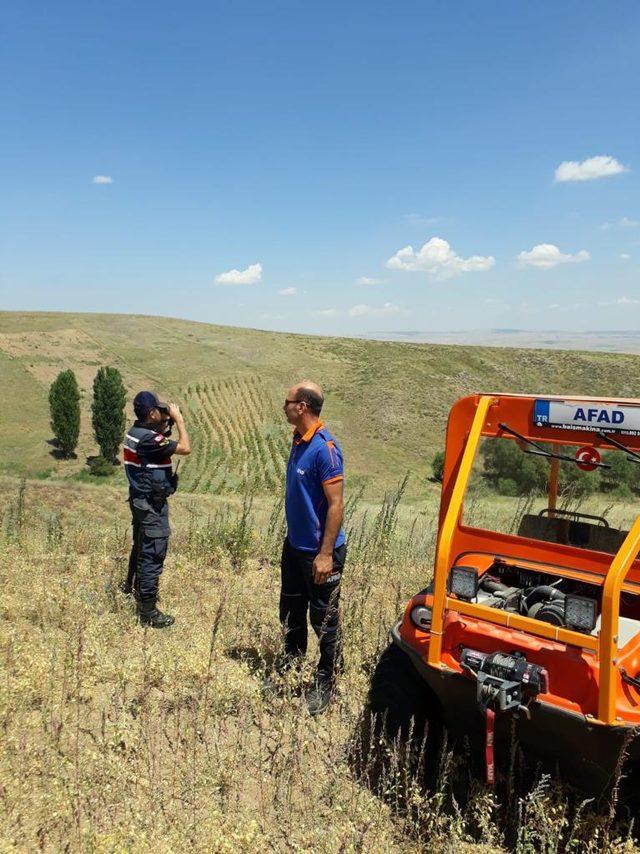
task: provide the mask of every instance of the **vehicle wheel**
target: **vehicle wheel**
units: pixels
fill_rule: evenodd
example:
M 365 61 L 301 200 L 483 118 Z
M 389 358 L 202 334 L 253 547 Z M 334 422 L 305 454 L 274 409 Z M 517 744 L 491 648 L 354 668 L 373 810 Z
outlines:
M 361 754 L 361 767 L 374 784 L 392 769 L 405 771 L 428 787 L 433 786 L 437 777 L 444 737 L 444 731 L 437 699 L 416 670 L 407 655 L 396 644 L 391 643 L 381 656 L 373 674 L 362 723 Z
M 619 788 L 617 800 L 617 812 L 622 818 L 626 814 L 632 816 L 637 816 L 640 812 L 640 763 L 636 760 L 627 762 L 623 770 L 623 777 L 619 782 Z

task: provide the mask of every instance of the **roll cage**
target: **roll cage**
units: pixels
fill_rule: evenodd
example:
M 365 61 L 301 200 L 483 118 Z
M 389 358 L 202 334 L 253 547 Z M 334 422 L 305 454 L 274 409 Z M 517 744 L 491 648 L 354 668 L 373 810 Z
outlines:
M 445 668 L 442 658 L 442 641 L 447 611 L 590 651 L 596 656 L 599 664 L 598 722 L 615 726 L 620 598 L 624 586 L 640 584 L 640 517 L 636 519 L 614 557 L 596 549 L 578 548 L 570 544 L 544 542 L 530 537 L 464 526 L 462 510 L 471 472 L 482 437 L 509 438 L 539 449 L 538 453 L 551 458 L 548 492 L 550 512 L 555 511 L 558 491 L 558 460 L 567 459 L 566 447 L 587 445 L 598 450 L 623 450 L 640 461 L 640 435 L 607 432 L 607 426 L 595 425 L 590 429 L 554 427 L 534 421 L 534 410 L 541 398 L 526 395 L 483 394 L 462 398 L 453 406 L 448 424 L 433 592 L 433 603 L 428 664 L 435 668 Z M 469 601 L 463 601 L 448 594 L 447 582 L 451 568 L 468 554 L 498 557 L 506 555 L 529 566 L 552 566 L 559 575 L 600 584 L 602 588 L 600 632 L 595 636 Z M 595 406 L 640 407 L 640 401 L 601 398 L 545 397 L 545 401 L 562 404 L 585 403 Z

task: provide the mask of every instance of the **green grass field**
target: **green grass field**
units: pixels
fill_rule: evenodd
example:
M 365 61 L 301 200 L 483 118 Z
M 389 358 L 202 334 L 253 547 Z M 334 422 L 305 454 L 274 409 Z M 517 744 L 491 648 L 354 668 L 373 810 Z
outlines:
M 121 371 L 130 394 L 148 386 L 184 405 L 198 440 L 194 452 L 184 466 L 185 482 L 198 491 L 237 492 L 247 479 L 263 490 L 277 475 L 285 428 L 280 409 L 286 389 L 297 380 L 308 376 L 323 384 L 327 400 L 323 416 L 344 447 L 351 487 L 362 485 L 373 500 L 403 472 L 412 472 L 411 493 L 416 498 L 429 489 L 430 464 L 434 451 L 442 446 L 448 412 L 453 402 L 462 395 L 479 391 L 508 391 L 544 393 L 616 394 L 633 397 L 640 392 L 640 356 L 404 344 L 271 333 L 176 320 L 138 316 L 0 312 L 0 365 L 4 379 L 3 440 L 0 450 L 0 472 L 34 474 L 49 472 L 66 476 L 84 467 L 86 457 L 96 452 L 90 429 L 91 384 L 99 365 L 113 365 Z M 83 393 L 83 426 L 77 461 L 58 462 L 51 455 L 47 394 L 50 383 L 61 369 L 75 370 Z M 249 443 L 243 451 L 231 447 L 246 431 Z

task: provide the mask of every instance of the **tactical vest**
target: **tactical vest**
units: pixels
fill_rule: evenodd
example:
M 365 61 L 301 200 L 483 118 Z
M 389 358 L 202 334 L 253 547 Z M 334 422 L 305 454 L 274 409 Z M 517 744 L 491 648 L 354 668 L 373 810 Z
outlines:
M 167 497 L 175 492 L 177 478 L 173 475 L 171 457 L 166 457 L 157 462 L 150 462 L 138 454 L 137 448 L 140 442 L 144 440 L 155 441 L 160 434 L 155 431 L 136 422 L 129 430 L 125 437 L 124 444 L 124 465 L 129 484 L 131 498 L 147 498 L 157 509 L 163 505 Z

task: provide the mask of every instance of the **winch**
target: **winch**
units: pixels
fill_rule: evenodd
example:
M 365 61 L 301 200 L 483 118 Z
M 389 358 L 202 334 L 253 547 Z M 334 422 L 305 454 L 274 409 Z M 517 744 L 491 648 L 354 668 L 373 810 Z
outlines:
M 496 652 L 486 653 L 464 647 L 461 652 L 460 664 L 466 672 L 475 676 L 477 683 L 477 701 L 485 717 L 486 724 L 485 745 L 486 777 L 488 785 L 493 785 L 495 778 L 494 749 L 494 728 L 496 711 L 504 712 L 524 706 L 537 695 L 548 691 L 548 675 L 545 668 L 529 662 L 523 654 L 515 651 L 511 653 Z
M 528 662 L 523 653 L 513 652 L 508 654 L 500 652 L 486 653 L 464 647 L 461 653 L 460 663 L 465 670 L 474 674 L 478 680 L 477 700 L 482 709 L 490 707 L 501 711 L 505 711 L 524 705 L 539 693 L 545 693 L 548 689 L 548 672 L 541 666 Z

